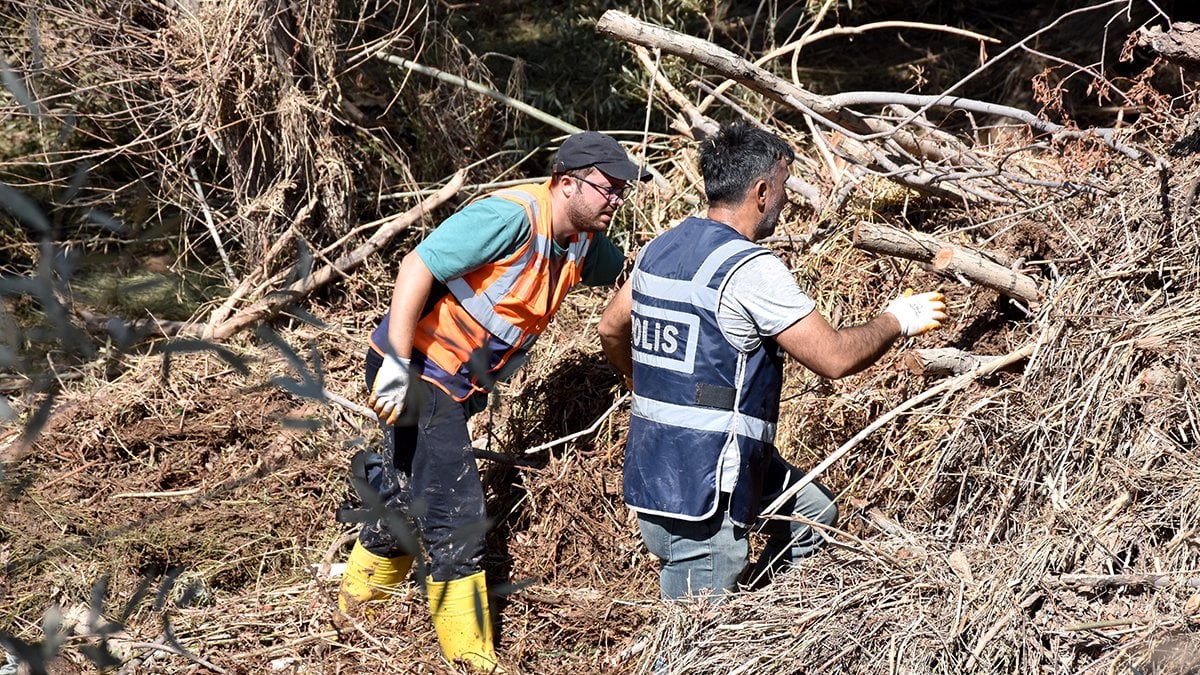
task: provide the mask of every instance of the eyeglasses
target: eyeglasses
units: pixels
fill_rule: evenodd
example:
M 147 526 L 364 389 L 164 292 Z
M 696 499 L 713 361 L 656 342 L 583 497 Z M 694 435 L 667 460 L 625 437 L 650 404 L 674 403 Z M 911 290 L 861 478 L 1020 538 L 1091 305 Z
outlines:
M 575 179 L 591 186 L 606 198 L 610 202 L 618 200 L 625 200 L 633 186 L 628 183 L 619 187 L 601 185 L 580 177 L 574 177 Z

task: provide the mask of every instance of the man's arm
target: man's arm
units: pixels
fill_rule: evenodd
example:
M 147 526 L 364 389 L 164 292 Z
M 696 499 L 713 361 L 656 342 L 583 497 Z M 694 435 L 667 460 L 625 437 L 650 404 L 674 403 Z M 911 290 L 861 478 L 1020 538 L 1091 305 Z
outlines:
M 399 419 L 405 408 L 410 376 L 410 361 L 415 330 L 422 309 L 432 289 L 434 277 L 416 251 L 412 251 L 403 258 L 393 289 L 386 345 L 376 345 L 383 350 L 383 361 L 375 375 L 369 400 L 370 406 L 386 424 L 393 424 Z
M 435 278 L 415 250 L 408 253 L 403 259 L 395 281 L 391 302 L 388 332 L 388 345 L 380 345 L 396 356 L 407 359 L 411 357 L 412 347 L 416 324 L 432 290 Z
M 881 314 L 865 324 L 835 329 L 817 311 L 813 311 L 774 337 L 777 343 L 793 358 L 818 375 L 831 379 L 838 379 L 864 370 L 880 358 L 901 335 L 900 326 L 895 317 L 888 313 Z
M 818 375 L 832 379 L 836 379 L 859 372 L 877 361 L 892 345 L 897 338 L 915 336 L 936 328 L 946 319 L 945 304 L 941 293 L 933 292 L 914 295 L 908 292 L 891 302 L 880 315 L 864 324 L 835 329 L 815 310 L 774 337 L 778 344 L 791 356 Z
M 632 377 L 632 282 L 627 280 L 611 299 L 600 320 L 599 331 L 604 352 L 614 367 L 627 378 Z

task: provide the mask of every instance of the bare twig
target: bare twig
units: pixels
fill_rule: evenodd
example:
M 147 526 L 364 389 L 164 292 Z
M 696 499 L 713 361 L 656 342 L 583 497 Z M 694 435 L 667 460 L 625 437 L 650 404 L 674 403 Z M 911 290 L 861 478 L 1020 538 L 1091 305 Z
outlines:
M 200 206 L 204 216 L 204 221 L 224 266 L 227 281 L 232 282 L 235 278 L 233 268 L 213 219 L 211 210 L 207 202 L 203 188 L 195 171 L 194 167 L 189 167 L 188 171 L 192 178 L 193 187 L 197 195 Z
M 628 399 L 629 395 L 627 392 L 613 402 L 613 403 L 608 409 L 595 419 L 591 425 L 585 429 L 531 448 L 525 450 L 525 454 L 531 454 L 542 451 L 584 436 L 594 433 L 605 420 L 623 403 Z
M 906 401 L 878 418 L 837 449 L 794 484 L 784 491 L 770 504 L 764 509 L 760 517 L 767 518 L 776 515 L 785 503 L 847 453 L 856 447 L 872 433 L 905 412 L 936 396 L 961 389 L 980 377 L 993 373 L 1006 366 L 1027 358 L 1032 354 L 1037 342 L 1027 345 L 1004 356 L 957 377 L 939 384 Z

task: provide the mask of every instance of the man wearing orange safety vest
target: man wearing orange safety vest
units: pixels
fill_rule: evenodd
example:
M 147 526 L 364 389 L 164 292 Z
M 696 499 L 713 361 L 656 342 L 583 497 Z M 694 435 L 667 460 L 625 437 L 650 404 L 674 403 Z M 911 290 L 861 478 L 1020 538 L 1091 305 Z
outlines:
M 549 182 L 501 189 L 473 202 L 444 221 L 402 260 L 388 313 L 371 336 L 365 371 L 372 409 L 379 414 L 384 433 L 384 452 L 357 463 L 357 487 L 367 503 L 383 508 L 384 517 L 365 523 L 350 555 L 339 593 L 339 606 L 344 613 L 383 597 L 407 576 L 419 546 L 427 555 L 426 588 L 433 620 L 444 657 L 485 670 L 498 670 L 481 561 L 484 551 L 485 499 L 466 424 L 468 417 L 484 407 L 490 387 L 521 365 L 569 290 L 579 284 L 614 284 L 623 267 L 624 254 L 603 234 L 632 184 L 649 178 L 613 138 L 595 131 L 568 136 L 558 152 Z

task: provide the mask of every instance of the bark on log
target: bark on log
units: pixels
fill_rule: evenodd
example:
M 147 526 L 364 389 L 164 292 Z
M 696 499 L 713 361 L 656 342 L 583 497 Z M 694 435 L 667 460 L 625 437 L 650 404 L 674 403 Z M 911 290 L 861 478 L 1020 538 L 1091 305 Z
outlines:
M 1200 64 L 1200 24 L 1184 22 L 1174 22 L 1169 30 L 1165 31 L 1159 26 L 1141 29 L 1138 34 L 1137 45 L 1161 55 L 1167 60 L 1177 64 L 1195 66 Z
M 903 358 L 904 366 L 911 372 L 918 375 L 930 376 L 955 375 L 970 371 L 981 366 L 992 362 L 1000 357 L 992 355 L 978 355 L 954 348 L 915 349 L 906 353 Z
M 207 328 L 204 338 L 221 340 L 252 324 L 272 318 L 283 310 L 336 278 L 347 274 L 361 265 L 363 261 L 380 250 L 397 235 L 458 192 L 466 179 L 466 170 L 461 170 L 453 176 L 448 184 L 416 206 L 382 224 L 363 245 L 337 259 L 332 263 L 312 272 L 284 289 L 271 294 L 219 324 Z
M 855 230 L 853 239 L 854 247 L 871 252 L 904 258 L 931 265 L 934 270 L 953 276 L 958 275 L 978 284 L 997 291 L 1003 295 L 1031 304 L 1038 302 L 1041 296 L 1036 283 L 1031 277 L 1009 269 L 993 261 L 982 253 L 943 242 L 930 235 L 902 230 L 881 224 L 862 221 Z

